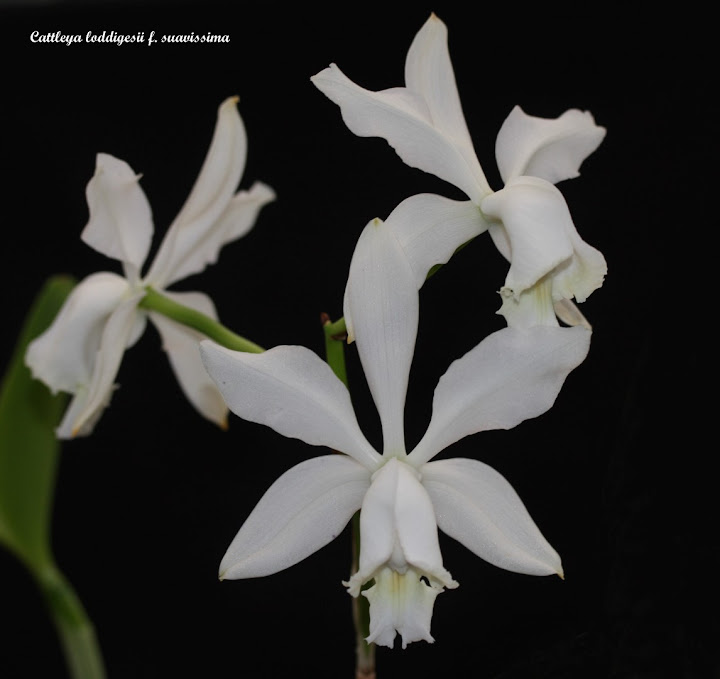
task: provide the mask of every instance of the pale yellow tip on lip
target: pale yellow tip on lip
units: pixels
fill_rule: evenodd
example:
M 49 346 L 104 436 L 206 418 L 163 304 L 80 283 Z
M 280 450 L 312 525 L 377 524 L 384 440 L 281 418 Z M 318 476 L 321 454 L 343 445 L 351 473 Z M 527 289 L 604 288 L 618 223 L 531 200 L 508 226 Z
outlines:
M 228 431 L 229 427 L 228 419 L 226 415 L 218 424 L 219 428 L 224 431 Z
M 564 572 L 565 571 L 561 570 L 557 572 L 557 574 L 560 578 L 560 579 L 564 581 L 565 579 Z
M 221 571 L 223 572 L 220 572 L 218 577 L 220 582 L 222 580 L 223 582 L 226 571 Z

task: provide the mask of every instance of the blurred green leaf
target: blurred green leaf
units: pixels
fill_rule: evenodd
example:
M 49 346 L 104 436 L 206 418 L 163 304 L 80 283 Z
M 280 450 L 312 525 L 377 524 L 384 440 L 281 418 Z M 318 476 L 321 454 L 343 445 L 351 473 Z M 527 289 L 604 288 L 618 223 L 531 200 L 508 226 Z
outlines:
M 46 386 L 32 377 L 24 362 L 27 345 L 50 325 L 76 282 L 71 278 L 59 276 L 48 280 L 36 299 L 28 315 L 0 389 L 0 541 L 14 553 L 36 574 L 53 564 L 50 546 L 50 526 L 57 461 L 60 447 L 54 433 L 69 398 L 64 394 L 52 395 Z
M 56 626 L 66 659 L 69 675 L 74 679 L 105 679 L 105 673 L 101 652 L 95 636 L 94 628 L 73 588 L 54 564 L 50 539 L 53 498 L 60 445 L 54 434 L 69 399 L 65 394 L 52 395 L 44 384 L 33 379 L 24 359 L 28 344 L 51 324 L 75 284 L 70 277 L 59 276 L 49 279 L 37 297 L 28 315 L 0 389 L 0 542 L 13 552 L 32 572 L 48 606 L 49 612 Z

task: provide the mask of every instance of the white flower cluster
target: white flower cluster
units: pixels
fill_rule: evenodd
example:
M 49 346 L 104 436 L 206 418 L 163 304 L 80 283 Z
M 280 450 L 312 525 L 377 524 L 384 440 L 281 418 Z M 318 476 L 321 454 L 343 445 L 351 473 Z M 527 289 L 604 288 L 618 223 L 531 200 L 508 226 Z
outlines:
M 299 464 L 280 477 L 260 501 L 231 544 L 221 564 L 221 578 L 247 578 L 271 574 L 299 562 L 335 538 L 359 508 L 361 548 L 358 570 L 345 584 L 353 597 L 371 580 L 375 583 L 361 593 L 370 601 L 370 634 L 366 641 L 392 647 L 398 631 L 404 645 L 417 640 L 433 641 L 429 630 L 435 598 L 442 590 L 458 586 L 444 566 L 438 543 L 438 527 L 486 561 L 512 571 L 536 575 L 562 574 L 561 559 L 541 534 L 511 485 L 491 467 L 472 459 L 431 460 L 453 442 L 479 431 L 511 428 L 550 409 L 567 375 L 586 358 L 592 330 L 571 299 L 581 302 L 602 283 L 607 268 L 603 256 L 579 238 L 563 196 L 553 184 L 578 175 L 579 166 L 606 135 L 589 113 L 571 109 L 555 120 L 535 118 L 514 107 L 497 136 L 496 158 L 505 187 L 495 193 L 488 185 L 467 131 L 448 51 L 446 26 L 433 14 L 415 38 L 406 57 L 405 86 L 375 93 L 357 86 L 333 65 L 311 78 L 315 85 L 340 107 L 344 121 L 356 135 L 384 137 L 407 164 L 437 175 L 465 191 L 469 201 L 455 201 L 425 193 L 404 200 L 384 222 L 376 218 L 367 225 L 354 249 L 343 309 L 350 339 L 354 340 L 382 423 L 383 450 L 375 451 L 358 427 L 347 390 L 325 362 L 304 347 L 280 346 L 258 356 L 234 352 L 203 341 L 203 361 L 231 410 L 243 418 L 270 426 L 281 434 L 346 453 L 323 456 Z M 450 366 L 435 390 L 432 419 L 424 436 L 411 452 L 406 450 L 403 427 L 405 399 L 419 319 L 418 291 L 433 265 L 447 262 L 459 246 L 487 230 L 510 265 L 501 296 L 508 327 L 492 334 Z
M 497 136 L 496 159 L 504 187 L 493 192 L 476 157 L 463 114 L 448 50 L 446 26 L 433 14 L 416 36 L 406 57 L 405 86 L 373 93 L 353 83 L 334 64 L 311 79 L 337 106 L 352 133 L 385 138 L 404 162 L 451 182 L 469 197 L 463 202 L 425 193 L 405 199 L 384 222 L 374 218 L 362 232 L 353 255 L 344 300 L 344 315 L 350 341 L 354 341 L 382 424 L 383 450 L 374 450 L 359 427 L 347 389 L 327 364 L 304 346 L 279 346 L 258 355 L 231 350 L 203 339 L 200 334 L 138 307 L 149 285 L 159 291 L 215 261 L 220 247 L 251 229 L 260 208 L 275 196 L 263 183 L 235 194 L 245 164 L 246 138 L 233 98 L 221 104 L 214 140 L 196 184 L 164 240 L 146 276 L 140 274 L 153 231 L 150 207 L 129 165 L 102 153 L 87 191 L 91 218 L 82 236 L 87 244 L 123 263 L 125 277 L 100 272 L 84 280 L 72 294 L 52 327 L 29 347 L 27 363 L 50 386 L 76 395 L 58 432 L 61 437 L 87 432 L 107 404 L 123 351 L 140 336 L 147 314 L 158 327 L 183 390 L 203 416 L 222 423 L 227 407 L 243 419 L 267 425 L 283 435 L 341 452 L 310 459 L 290 469 L 272 485 L 242 526 L 221 563 L 221 579 L 266 576 L 296 564 L 335 538 L 360 509 L 360 567 L 345 584 L 351 596 L 365 595 L 370 603 L 370 641 L 391 647 L 399 631 L 403 646 L 418 640 L 432 641 L 430 627 L 435 597 L 458 584 L 444 567 L 438 540 L 438 527 L 487 562 L 512 571 L 535 575 L 562 574 L 561 558 L 544 538 L 510 484 L 497 472 L 475 459 L 432 459 L 457 440 L 480 431 L 511 428 L 551 408 L 567 375 L 585 359 L 592 329 L 575 305 L 601 285 L 607 269 L 602 255 L 579 237 L 557 182 L 577 176 L 580 165 L 606 134 L 589 113 L 571 109 L 554 120 L 531 117 L 515 106 Z M 500 310 L 508 324 L 451 365 L 436 387 L 431 421 L 421 441 L 408 452 L 404 432 L 404 408 L 419 319 L 419 291 L 433 265 L 447 262 L 459 246 L 486 231 L 509 264 Z M 214 318 L 212 301 L 198 292 L 172 296 Z

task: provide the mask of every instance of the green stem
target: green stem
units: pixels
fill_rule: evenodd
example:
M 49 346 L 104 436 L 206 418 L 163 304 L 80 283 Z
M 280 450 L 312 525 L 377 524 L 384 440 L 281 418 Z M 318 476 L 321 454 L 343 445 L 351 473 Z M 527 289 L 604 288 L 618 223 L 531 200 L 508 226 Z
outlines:
M 181 324 L 197 330 L 220 345 L 229 349 L 251 353 L 261 353 L 265 351 L 262 347 L 243 337 L 234 333 L 217 321 L 202 313 L 172 300 L 152 288 L 146 288 L 146 295 L 138 305 L 142 308 L 157 312 Z
M 353 613 L 353 618 L 356 634 L 356 679 L 375 679 L 375 643 L 368 644 L 365 640 L 369 635 L 369 603 L 366 597 L 361 595 L 352 599 Z M 348 383 L 345 363 L 344 348 L 346 337 L 346 328 L 344 318 L 332 323 L 326 313 L 321 315 L 325 339 L 326 360 L 336 376 L 348 387 Z M 352 518 L 352 564 L 351 571 L 354 575 L 359 569 L 360 541 L 360 513 L 358 510 Z
M 353 610 L 353 617 L 356 633 L 356 679 L 375 679 L 376 673 L 376 666 L 375 655 L 376 647 L 375 643 L 367 643 L 366 639 L 370 633 L 370 616 L 369 601 L 362 593 L 358 597 L 352 598 Z M 352 574 L 356 573 L 359 569 L 360 543 L 360 511 L 354 514 L 352 521 Z
M 341 340 L 340 345 L 347 338 L 347 331 L 344 317 L 342 317 L 338 320 L 334 322 L 330 322 L 329 318 L 323 315 L 323 327 L 326 339 L 326 350 L 328 347 L 328 339 Z M 343 366 L 344 364 L 344 358 L 343 360 Z
M 56 566 L 51 564 L 35 575 L 45 599 L 60 639 L 69 672 L 72 679 L 104 679 L 106 675 L 100 650 L 93 625 L 75 591 Z
M 340 379 L 347 388 L 349 388 L 345 364 L 344 347 L 346 337 L 344 319 L 340 319 L 339 322 L 331 323 L 327 314 L 321 314 L 321 320 L 323 327 L 325 339 L 326 361 L 333 371 L 336 376 Z

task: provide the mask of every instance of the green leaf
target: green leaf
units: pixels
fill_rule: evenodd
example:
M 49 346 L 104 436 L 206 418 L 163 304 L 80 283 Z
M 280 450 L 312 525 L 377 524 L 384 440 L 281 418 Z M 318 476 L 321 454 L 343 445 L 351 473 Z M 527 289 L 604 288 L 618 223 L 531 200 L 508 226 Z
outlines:
M 71 278 L 58 276 L 48 280 L 36 299 L 28 315 L 0 389 L 0 544 L 4 544 L 37 575 L 53 564 L 50 546 L 50 524 L 59 445 L 54 432 L 69 398 L 64 394 L 52 395 L 46 386 L 32 377 L 24 362 L 27 345 L 50 325 L 75 284 Z
M 54 433 L 69 399 L 65 394 L 52 395 L 44 384 L 34 379 L 23 361 L 28 344 L 51 324 L 75 284 L 71 278 L 59 276 L 48 280 L 30 310 L 0 389 L 0 541 L 22 561 L 32 573 L 47 603 L 49 612 L 56 626 L 65 656 L 69 675 L 73 679 L 106 679 L 102 656 L 92 624 L 71 585 L 55 565 L 51 551 L 50 536 L 53 496 L 60 445 Z

